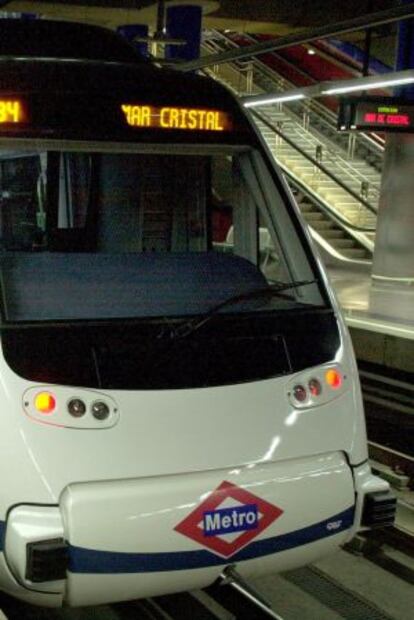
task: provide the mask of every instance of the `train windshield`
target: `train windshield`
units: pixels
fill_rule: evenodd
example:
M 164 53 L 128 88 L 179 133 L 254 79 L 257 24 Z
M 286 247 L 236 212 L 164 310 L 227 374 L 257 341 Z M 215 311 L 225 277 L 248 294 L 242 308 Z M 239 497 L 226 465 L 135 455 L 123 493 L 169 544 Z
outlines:
M 310 367 L 333 359 L 339 343 L 335 319 L 302 233 L 289 212 L 280 181 L 257 150 L 246 147 L 212 146 L 147 146 L 96 144 L 75 146 L 68 142 L 67 148 L 3 150 L 0 161 L 0 267 L 2 300 L 1 347 L 6 361 L 17 374 L 32 381 L 113 389 L 170 389 L 226 385 L 268 378 Z
M 2 150 L 0 162 L 0 232 L 4 317 L 7 322 L 130 319 L 162 317 L 183 317 L 202 314 L 229 298 L 274 284 L 289 285 L 299 281 L 312 282 L 306 286 L 293 286 L 283 294 L 232 303 L 223 308 L 223 313 L 285 311 L 293 308 L 323 305 L 320 287 L 276 185 L 260 154 L 255 150 L 237 147 L 152 147 L 144 152 L 135 152 L 129 147 L 110 150 L 106 144 L 105 150 L 90 148 L 63 150 Z

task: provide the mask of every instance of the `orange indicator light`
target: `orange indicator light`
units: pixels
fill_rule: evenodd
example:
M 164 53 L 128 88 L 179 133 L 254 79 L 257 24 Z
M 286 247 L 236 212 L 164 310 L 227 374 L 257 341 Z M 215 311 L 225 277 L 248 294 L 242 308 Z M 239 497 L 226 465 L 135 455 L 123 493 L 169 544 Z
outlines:
M 126 121 L 129 126 L 145 128 L 170 129 L 205 131 L 228 131 L 232 129 L 230 117 L 227 113 L 221 111 L 208 109 L 198 109 L 178 107 L 159 107 L 144 105 L 138 105 L 122 104 L 121 109 L 125 116 Z
M 19 100 L 11 100 L 0 99 L 0 124 L 11 123 L 19 123 L 24 121 L 24 114 L 22 105 Z
M 325 376 L 326 383 L 333 389 L 337 389 L 341 387 L 342 383 L 342 378 L 341 374 L 336 370 L 334 369 L 330 369 L 326 371 Z
M 41 392 L 36 395 L 34 404 L 37 411 L 43 414 L 49 414 L 53 412 L 56 406 L 56 401 L 53 395 L 48 392 Z

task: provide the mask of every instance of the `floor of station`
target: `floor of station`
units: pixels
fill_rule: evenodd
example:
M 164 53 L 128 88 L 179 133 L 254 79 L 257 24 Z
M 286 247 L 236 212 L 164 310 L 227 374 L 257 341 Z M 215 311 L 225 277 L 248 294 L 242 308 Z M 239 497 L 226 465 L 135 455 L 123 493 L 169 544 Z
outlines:
M 275 610 L 285 620 L 384 620 L 388 619 L 399 620 L 412 620 L 414 605 L 414 589 L 413 584 L 387 571 L 364 557 L 344 551 L 340 551 L 334 555 L 322 560 L 311 567 L 283 575 L 267 577 L 257 581 L 256 586 L 271 602 Z M 404 563 L 410 564 L 414 576 L 414 559 L 404 556 Z M 390 550 L 390 554 L 397 553 Z
M 347 320 L 348 325 L 358 328 L 362 328 L 379 333 L 385 333 L 403 338 L 414 339 L 414 284 L 391 282 L 372 279 L 369 269 L 359 271 L 335 268 L 328 270 L 329 276 Z

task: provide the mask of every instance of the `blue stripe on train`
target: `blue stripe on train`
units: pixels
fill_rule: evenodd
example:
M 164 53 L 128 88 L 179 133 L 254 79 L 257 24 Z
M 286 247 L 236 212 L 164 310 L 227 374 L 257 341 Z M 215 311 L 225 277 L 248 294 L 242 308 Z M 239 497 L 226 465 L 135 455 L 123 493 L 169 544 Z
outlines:
M 125 573 L 142 573 L 193 569 L 226 564 L 227 560 L 207 550 L 201 550 L 178 552 L 152 553 L 139 553 L 113 552 L 94 550 L 73 546 L 69 546 L 69 570 L 74 573 L 89 573 L 102 574 Z M 291 532 L 263 540 L 253 542 L 231 557 L 231 563 L 265 556 L 311 543 L 336 534 L 351 527 L 354 520 L 354 505 L 346 510 L 316 524 Z

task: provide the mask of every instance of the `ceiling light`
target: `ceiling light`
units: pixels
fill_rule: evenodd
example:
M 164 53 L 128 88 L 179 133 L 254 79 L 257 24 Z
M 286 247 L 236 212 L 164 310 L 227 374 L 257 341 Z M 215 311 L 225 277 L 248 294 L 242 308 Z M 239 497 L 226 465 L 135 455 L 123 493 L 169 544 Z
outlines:
M 243 101 L 244 106 L 248 108 L 256 106 L 262 106 L 276 103 L 280 103 L 308 98 L 309 99 L 326 95 L 334 95 L 385 88 L 396 86 L 402 86 L 414 83 L 414 69 L 402 70 L 404 71 L 394 72 L 380 76 L 368 76 L 355 79 L 345 80 L 326 81 L 307 86 L 296 88 L 282 92 L 277 92 L 245 97 Z
M 310 55 L 315 55 L 316 53 L 316 51 L 314 49 L 310 48 L 308 48 L 307 53 Z
M 251 107 L 267 105 L 275 103 L 280 103 L 284 102 L 289 101 L 304 99 L 305 95 L 301 93 L 297 93 L 289 95 L 287 94 L 282 94 L 278 96 L 274 96 L 270 98 L 253 101 L 249 101 L 243 104 L 246 108 Z
M 321 95 L 326 95 L 343 94 L 357 91 L 361 91 L 377 89 L 406 84 L 414 83 L 414 77 L 406 77 L 408 78 L 403 78 L 391 80 L 385 80 L 369 83 L 364 83 L 362 80 L 360 84 L 348 85 L 349 86 L 336 87 L 321 91 Z

